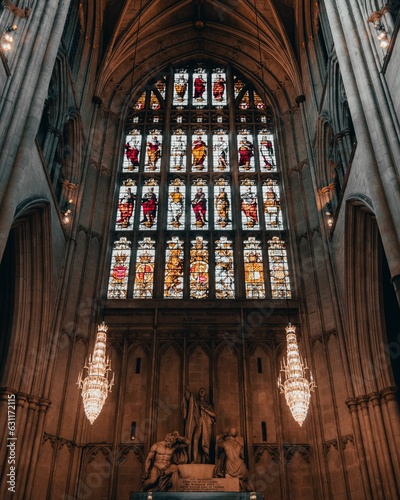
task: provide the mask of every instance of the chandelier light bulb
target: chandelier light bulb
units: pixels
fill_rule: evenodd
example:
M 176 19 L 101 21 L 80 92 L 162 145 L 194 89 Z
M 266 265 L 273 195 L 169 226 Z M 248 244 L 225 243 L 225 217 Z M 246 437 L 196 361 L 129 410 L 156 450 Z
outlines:
M 110 380 L 111 370 L 111 363 L 109 358 L 106 354 L 106 333 L 108 329 L 104 321 L 98 328 L 93 354 L 89 356 L 88 364 L 83 367 L 87 370 L 87 376 L 82 380 L 83 370 L 79 375 L 77 383 L 79 389 L 82 389 L 82 394 L 84 409 L 86 416 L 92 425 L 100 413 L 103 407 L 109 392 L 114 384 L 114 373 Z
M 307 415 L 311 396 L 311 392 L 316 386 L 311 371 L 310 374 L 310 381 L 307 380 L 306 375 L 307 370 L 310 371 L 305 360 L 300 357 L 295 331 L 297 329 L 289 323 L 286 329 L 287 355 L 287 361 L 281 361 L 280 373 L 278 379 L 278 387 L 281 393 L 285 394 L 285 398 L 293 417 L 301 428 Z M 282 383 L 282 372 L 284 376 L 284 380 Z

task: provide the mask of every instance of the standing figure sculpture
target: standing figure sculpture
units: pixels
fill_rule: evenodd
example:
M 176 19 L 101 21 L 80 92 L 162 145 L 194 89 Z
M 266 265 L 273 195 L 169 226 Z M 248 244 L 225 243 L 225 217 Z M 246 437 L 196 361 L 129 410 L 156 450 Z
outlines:
M 206 392 L 204 388 L 200 388 L 198 394 L 197 400 L 187 386 L 181 404 L 182 413 L 185 423 L 185 436 L 190 440 L 189 451 L 189 460 L 193 463 L 210 463 L 210 450 L 213 431 L 213 427 L 215 423 L 215 414 L 212 405 L 206 399 Z
M 215 477 L 225 477 L 226 475 L 239 478 L 241 491 L 253 491 L 254 489 L 251 483 L 248 470 L 244 460 L 244 451 L 243 438 L 239 436 L 237 431 L 235 428 L 231 428 L 228 433 L 224 434 L 218 438 L 216 446 L 216 464 L 214 468 L 213 475 Z
M 178 464 L 187 463 L 187 456 L 186 449 L 189 444 L 189 440 L 184 437 L 180 436 L 178 432 L 174 431 L 166 435 L 164 440 L 156 443 L 152 445 L 145 462 L 142 487 L 142 491 L 167 491 L 169 490 L 176 491 L 177 487 L 178 473 Z

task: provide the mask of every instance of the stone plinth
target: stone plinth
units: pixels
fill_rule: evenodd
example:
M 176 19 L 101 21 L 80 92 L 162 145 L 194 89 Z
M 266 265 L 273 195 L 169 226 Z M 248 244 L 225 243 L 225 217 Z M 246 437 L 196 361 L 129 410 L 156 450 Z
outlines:
M 178 491 L 183 492 L 239 492 L 240 488 L 239 479 L 231 477 L 227 478 L 214 478 L 212 477 L 214 465 L 210 464 L 185 464 L 178 466 L 179 472 Z
M 262 494 L 251 492 L 211 492 L 213 493 L 205 492 L 137 492 L 139 493 L 133 492 L 130 495 L 130 500 L 263 500 Z

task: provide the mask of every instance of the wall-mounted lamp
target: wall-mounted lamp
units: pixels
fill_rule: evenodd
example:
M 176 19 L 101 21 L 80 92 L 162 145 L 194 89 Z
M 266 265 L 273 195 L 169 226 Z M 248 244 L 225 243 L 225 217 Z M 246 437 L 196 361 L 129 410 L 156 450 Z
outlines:
M 73 199 L 69 199 L 65 204 L 62 210 L 61 209 L 62 216 L 63 214 L 62 220 L 64 224 L 68 224 L 70 221 L 70 216 L 72 212 L 71 207 L 72 202 L 73 204 Z
M 17 29 L 17 25 L 13 24 L 15 25 L 8 26 L 2 36 L 1 39 L 0 45 L 3 52 L 7 52 L 11 51 L 13 45 L 14 39 L 14 38 L 11 33 L 15 32 Z
M 389 45 L 389 37 L 384 25 L 378 20 L 374 22 L 374 27 L 377 32 L 377 37 L 379 41 L 381 48 L 386 49 Z
M 333 208 L 331 202 L 327 202 L 325 206 L 326 211 L 325 212 L 327 223 L 328 227 L 332 227 L 334 222 L 333 212 Z

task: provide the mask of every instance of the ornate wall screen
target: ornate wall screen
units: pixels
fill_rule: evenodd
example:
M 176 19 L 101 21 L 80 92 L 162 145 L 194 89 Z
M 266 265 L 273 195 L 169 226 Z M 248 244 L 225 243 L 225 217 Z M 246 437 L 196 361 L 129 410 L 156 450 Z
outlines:
M 131 104 L 121 155 L 121 172 L 117 189 L 118 197 L 115 210 L 114 237 L 108 287 L 108 299 L 258 299 L 291 297 L 291 292 L 285 233 L 285 221 L 280 176 L 271 111 L 252 85 L 230 67 L 220 67 L 198 62 L 171 69 L 160 77 L 153 79 Z

